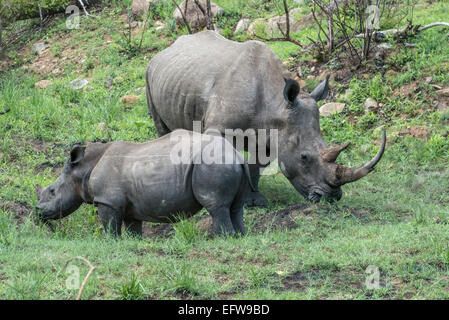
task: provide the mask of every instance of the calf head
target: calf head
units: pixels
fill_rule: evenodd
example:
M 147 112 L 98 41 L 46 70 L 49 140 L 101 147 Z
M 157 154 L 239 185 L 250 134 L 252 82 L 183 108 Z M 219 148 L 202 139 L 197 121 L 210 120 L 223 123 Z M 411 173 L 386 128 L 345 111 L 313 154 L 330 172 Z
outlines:
M 40 218 L 44 221 L 54 219 L 58 219 L 66 216 L 77 210 L 83 202 L 90 202 L 90 198 L 87 190 L 87 186 L 90 176 L 92 170 L 105 150 L 107 144 L 95 143 L 88 146 L 74 145 L 71 150 L 69 159 L 66 161 L 61 174 L 54 183 L 45 188 L 38 185 L 36 187 L 38 202 L 36 206 L 37 212 Z
M 349 143 L 329 148 L 322 136 L 319 123 L 319 111 L 317 102 L 327 96 L 329 75 L 311 94 L 302 94 L 297 82 L 293 80 L 286 80 L 284 95 L 286 102 L 285 112 L 286 124 L 279 134 L 279 161 L 281 170 L 295 188 L 299 192 L 308 200 L 316 202 L 323 198 L 332 201 L 339 200 L 342 195 L 341 186 L 347 183 L 355 181 L 363 177 L 373 170 L 375 166 L 381 158 L 385 149 L 386 135 L 384 130 L 382 144 L 376 156 L 367 163 L 359 167 L 351 168 L 345 167 L 335 162 L 339 154 L 347 147 Z

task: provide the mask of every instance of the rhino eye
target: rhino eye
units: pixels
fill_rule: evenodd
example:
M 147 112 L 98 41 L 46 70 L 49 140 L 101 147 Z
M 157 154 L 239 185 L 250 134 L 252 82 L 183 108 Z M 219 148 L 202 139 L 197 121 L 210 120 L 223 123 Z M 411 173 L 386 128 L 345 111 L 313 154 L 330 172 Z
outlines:
M 54 188 L 50 188 L 49 190 L 51 195 L 54 196 L 55 194 L 55 189 Z

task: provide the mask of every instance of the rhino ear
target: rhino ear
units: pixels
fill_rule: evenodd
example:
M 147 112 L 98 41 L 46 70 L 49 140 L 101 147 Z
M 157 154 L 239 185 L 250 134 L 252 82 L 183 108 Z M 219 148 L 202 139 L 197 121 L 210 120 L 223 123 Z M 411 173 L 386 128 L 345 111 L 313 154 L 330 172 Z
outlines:
M 313 91 L 310 95 L 317 102 L 326 98 L 329 90 L 329 85 L 328 83 L 330 75 L 327 75 L 325 80 L 322 81 Z
M 300 91 L 300 87 L 298 83 L 294 80 L 290 79 L 286 79 L 285 82 L 284 94 L 284 98 L 290 103 L 293 104 Z
M 73 165 L 79 163 L 84 157 L 86 147 L 78 144 L 75 144 L 72 148 L 70 155 L 70 163 Z

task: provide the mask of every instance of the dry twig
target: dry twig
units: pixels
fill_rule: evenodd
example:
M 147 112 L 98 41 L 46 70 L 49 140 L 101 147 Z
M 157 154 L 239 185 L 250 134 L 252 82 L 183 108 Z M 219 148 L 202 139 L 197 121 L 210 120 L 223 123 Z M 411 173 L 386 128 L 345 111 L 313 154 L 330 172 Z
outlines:
M 71 259 L 70 259 L 66 262 L 66 266 L 70 261 L 72 261 L 76 259 L 81 260 L 86 263 L 89 267 L 90 268 L 89 271 L 84 279 L 77 296 L 76 300 L 80 300 L 86 284 L 93 271 L 97 268 L 91 264 L 91 262 L 84 258 L 79 256 L 76 257 Z

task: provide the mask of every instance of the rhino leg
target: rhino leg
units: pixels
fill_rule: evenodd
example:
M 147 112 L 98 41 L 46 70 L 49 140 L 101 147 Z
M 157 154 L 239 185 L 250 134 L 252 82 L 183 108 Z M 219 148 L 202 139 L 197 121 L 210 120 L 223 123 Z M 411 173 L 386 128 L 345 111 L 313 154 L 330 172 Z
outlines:
M 128 232 L 133 236 L 138 237 L 142 237 L 142 221 L 140 221 L 133 219 L 124 219 L 125 228 L 127 232 Z
M 115 210 L 108 206 L 99 203 L 98 208 L 98 214 L 106 232 L 110 233 L 116 236 L 121 236 L 122 215 L 121 213 L 116 210 Z
M 252 160 L 253 155 L 251 153 L 250 156 L 250 162 L 249 166 L 251 177 L 252 182 L 255 187 L 258 191 L 254 192 L 249 188 L 248 188 L 245 199 L 245 204 L 250 207 L 253 206 L 266 206 L 268 205 L 268 201 L 258 190 L 258 185 L 260 178 L 260 172 L 261 166 L 258 164 L 253 164 L 253 158 Z

